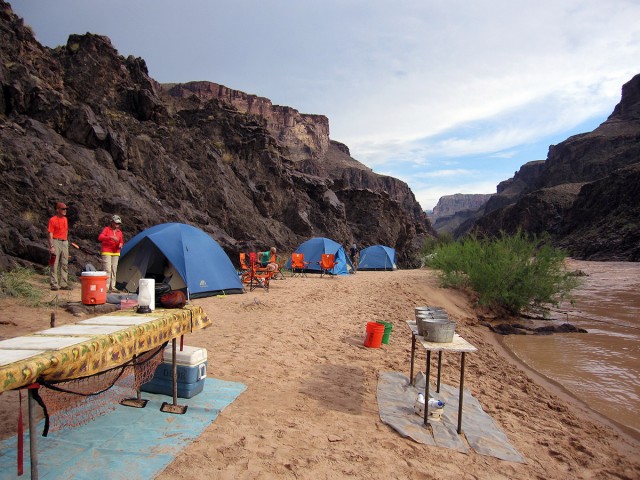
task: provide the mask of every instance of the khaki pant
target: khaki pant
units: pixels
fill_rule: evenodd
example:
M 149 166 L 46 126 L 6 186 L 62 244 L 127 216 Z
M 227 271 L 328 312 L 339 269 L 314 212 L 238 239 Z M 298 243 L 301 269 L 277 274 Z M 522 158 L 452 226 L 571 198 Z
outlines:
M 111 291 L 116 289 L 116 284 L 117 272 L 119 260 L 119 255 L 102 255 L 103 270 L 107 273 L 107 291 Z
M 50 272 L 50 287 L 68 287 L 68 261 L 69 257 L 68 246 L 68 241 L 53 239 L 54 253 L 56 256 L 55 262 Z

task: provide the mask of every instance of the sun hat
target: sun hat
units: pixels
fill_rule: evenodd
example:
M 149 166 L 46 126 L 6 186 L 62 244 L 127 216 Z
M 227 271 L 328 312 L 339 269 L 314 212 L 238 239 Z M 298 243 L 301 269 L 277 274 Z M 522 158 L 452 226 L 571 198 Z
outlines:
M 121 217 L 118 215 L 113 215 L 112 218 L 112 222 L 114 223 L 121 224 L 122 222 Z
M 67 205 L 61 202 L 58 202 L 56 205 L 56 209 L 66 209 L 67 207 Z

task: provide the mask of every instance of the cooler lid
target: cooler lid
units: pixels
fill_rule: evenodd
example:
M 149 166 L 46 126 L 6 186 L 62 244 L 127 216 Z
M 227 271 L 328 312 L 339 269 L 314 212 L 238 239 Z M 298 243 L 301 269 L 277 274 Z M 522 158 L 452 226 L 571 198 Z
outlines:
M 207 349 L 200 347 L 190 346 L 184 345 L 182 352 L 179 347 L 181 346 L 177 345 L 176 352 L 176 363 L 185 366 L 192 366 L 201 364 L 207 360 Z M 172 345 L 170 342 L 165 349 L 163 355 L 163 361 L 170 363 L 172 362 Z

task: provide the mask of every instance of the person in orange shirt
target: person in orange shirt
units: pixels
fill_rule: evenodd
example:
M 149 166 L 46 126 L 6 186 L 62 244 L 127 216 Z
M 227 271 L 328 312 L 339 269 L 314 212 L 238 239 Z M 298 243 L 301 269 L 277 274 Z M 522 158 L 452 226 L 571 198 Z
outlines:
M 53 264 L 50 268 L 50 286 L 51 290 L 72 290 L 68 283 L 68 261 L 69 257 L 68 242 L 68 218 L 66 217 L 67 207 L 63 202 L 56 203 L 56 215 L 50 218 L 48 224 L 48 235 L 50 254 L 55 256 L 55 260 Z
M 118 214 L 111 217 L 111 223 L 103 229 L 98 238 L 101 243 L 101 254 L 103 266 L 103 270 L 107 273 L 107 288 L 110 293 L 116 291 L 116 281 L 120 252 L 123 246 L 123 235 L 121 229 L 122 220 Z

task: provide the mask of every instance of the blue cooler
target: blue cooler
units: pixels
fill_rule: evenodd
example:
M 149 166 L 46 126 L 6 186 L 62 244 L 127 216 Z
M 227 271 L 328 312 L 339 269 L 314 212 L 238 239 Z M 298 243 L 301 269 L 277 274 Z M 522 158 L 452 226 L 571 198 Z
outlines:
M 178 347 L 176 351 L 177 373 L 177 396 L 181 398 L 190 398 L 196 395 L 202 391 L 206 377 L 207 365 L 207 352 L 204 348 L 189 346 L 184 346 L 181 352 Z M 173 388 L 172 347 L 170 343 L 163 352 L 163 361 L 157 368 L 151 381 L 141 386 L 141 390 L 146 392 L 164 394 L 169 396 L 173 396 Z

